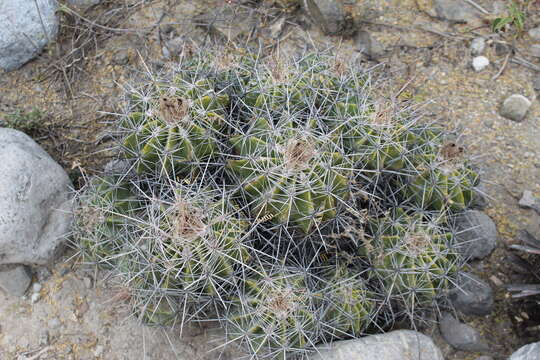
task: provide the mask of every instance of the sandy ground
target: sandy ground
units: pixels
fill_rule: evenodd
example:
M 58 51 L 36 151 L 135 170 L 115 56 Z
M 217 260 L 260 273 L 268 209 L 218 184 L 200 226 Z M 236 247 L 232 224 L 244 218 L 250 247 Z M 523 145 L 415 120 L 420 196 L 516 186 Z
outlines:
M 347 1 L 347 8 L 359 23 L 385 46 L 387 54 L 380 59 L 391 79 L 384 91 L 385 96 L 404 88 L 399 97 L 425 102 L 426 114 L 462 134 L 459 139 L 481 169 L 490 202 L 487 212 L 496 221 L 500 234 L 501 245 L 487 260 L 471 265 L 471 270 L 489 282 L 496 290 L 496 309 L 490 317 L 465 319 L 482 332 L 490 345 L 494 359 L 503 359 L 520 346 L 539 339 L 540 333 L 522 329 L 540 323 L 540 314 L 527 313 L 529 308 L 509 297 L 502 284 L 524 280 L 510 270 L 507 245 L 514 243 L 517 232 L 538 218 L 532 211 L 519 208 L 517 204 L 522 191 L 528 189 L 540 195 L 540 111 L 532 85 L 534 71 L 510 61 L 518 56 L 539 65 L 538 60 L 528 56 L 528 50 L 533 41 L 526 36 L 514 40 L 510 33 L 498 39 L 483 21 L 467 25 L 454 25 L 433 18 L 418 8 L 429 10 L 428 0 Z M 109 24 L 121 32 L 93 26 L 76 16 L 63 16 L 64 29 L 59 41 L 40 57 L 17 71 L 0 75 L 0 117 L 18 110 L 40 109 L 43 114 L 41 129 L 34 129 L 34 136 L 66 169 L 77 185 L 81 172 L 92 173 L 106 161 L 108 153 L 107 123 L 113 120 L 122 96 L 122 86 L 136 78 L 136 73 L 147 66 L 163 66 L 160 26 L 172 26 L 176 34 L 193 39 L 198 46 L 207 46 L 205 32 L 188 21 L 196 14 L 224 3 L 220 0 L 172 1 L 138 2 L 108 1 L 79 15 L 101 21 L 109 15 Z M 130 315 L 125 292 L 106 281 L 106 274 L 95 274 L 91 268 L 77 264 L 76 260 L 66 259 L 55 266 L 47 279 L 35 279 L 42 285 L 39 301 L 0 296 L 0 359 L 216 359 L 235 359 L 239 356 L 233 350 L 208 352 L 221 344 L 220 331 L 211 326 L 167 330 L 142 327 Z M 306 27 L 305 17 L 282 13 L 278 18 L 264 18 L 251 38 L 266 50 L 278 48 L 284 52 L 339 44 L 336 52 L 345 56 L 355 51 L 352 39 L 324 36 L 314 27 Z M 526 119 L 519 124 L 501 117 L 497 113 L 503 100 L 514 92 L 532 99 L 533 104 Z M 492 36 L 485 53 L 492 63 L 486 70 L 476 74 L 471 66 L 470 40 L 478 35 Z M 448 360 L 473 360 L 478 354 L 456 352 L 439 339 L 435 329 L 427 329 L 437 340 Z M 515 56 L 495 52 L 496 41 L 504 41 L 515 48 Z M 275 20 L 285 19 L 278 37 L 274 37 Z M 527 18 L 527 26 L 539 25 L 538 14 Z M 487 9 L 492 9 L 494 1 L 476 1 Z M 77 52 L 78 57 L 69 56 L 75 39 Z M 87 38 L 91 39 L 82 48 L 80 43 Z M 128 9 L 126 3 L 136 4 Z

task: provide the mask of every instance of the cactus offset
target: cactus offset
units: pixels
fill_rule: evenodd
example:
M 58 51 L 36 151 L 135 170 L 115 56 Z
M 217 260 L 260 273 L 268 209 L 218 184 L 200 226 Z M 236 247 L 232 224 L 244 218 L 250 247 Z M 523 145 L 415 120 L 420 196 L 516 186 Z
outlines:
M 324 286 L 320 292 L 323 302 L 324 312 L 321 319 L 321 324 L 325 333 L 331 338 L 338 338 L 357 337 L 363 335 L 368 327 L 374 322 L 375 314 L 375 296 L 368 291 L 365 280 L 358 274 L 354 274 L 344 265 L 340 263 L 328 270 L 324 277 Z
M 188 85 L 181 81 L 169 88 L 169 93 L 158 87 L 155 97 L 146 105 L 149 109 L 145 112 L 135 112 L 128 115 L 121 124 L 126 134 L 123 143 L 124 152 L 126 158 L 135 160 L 137 173 L 141 174 L 145 172 L 152 173 L 157 172 L 159 176 L 165 174 L 173 178 L 197 171 L 197 166 L 208 162 L 220 152 L 217 137 L 224 124 L 225 109 L 229 103 L 228 95 L 216 93 L 213 82 L 208 79 L 202 79 Z
M 435 298 L 441 294 L 441 290 L 447 289 L 452 278 L 458 270 L 460 258 L 453 249 L 452 242 L 453 238 L 451 233 L 446 231 L 432 221 L 425 220 L 421 214 L 407 215 L 402 209 L 398 209 L 381 219 L 374 220 L 371 225 L 373 237 L 370 241 L 366 240 L 361 252 L 370 259 L 379 278 L 385 289 L 384 293 L 392 299 L 399 302 L 409 314 L 426 306 L 431 306 Z
M 240 297 L 233 302 L 234 305 L 226 319 L 229 339 L 239 341 L 255 359 L 287 359 L 293 354 L 305 353 L 308 348 L 312 347 L 318 338 L 317 327 L 317 311 L 313 296 L 306 284 L 305 273 L 297 269 L 278 266 L 270 266 L 270 268 L 261 268 L 256 275 L 247 279 L 239 289 Z
M 465 209 L 472 204 L 474 197 L 474 187 L 478 185 L 479 177 L 476 173 L 461 157 L 462 150 L 453 143 L 448 143 L 443 145 L 437 157 L 434 161 L 419 166 L 407 183 L 401 185 L 401 189 L 406 198 L 419 207 L 432 210 L 443 211 L 449 209 L 455 211 L 459 211 Z

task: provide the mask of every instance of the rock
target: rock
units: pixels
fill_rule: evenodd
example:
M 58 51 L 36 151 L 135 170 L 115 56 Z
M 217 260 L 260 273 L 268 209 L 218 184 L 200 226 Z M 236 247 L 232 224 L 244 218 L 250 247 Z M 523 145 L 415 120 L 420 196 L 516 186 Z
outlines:
M 523 197 L 519 200 L 519 204 L 521 207 L 535 210 L 539 215 L 540 213 L 540 199 L 534 196 L 532 192 L 529 190 L 524 190 L 522 196 Z
M 528 31 L 529 36 L 534 39 L 536 40 L 540 40 L 540 26 L 533 28 Z
M 337 35 L 343 31 L 344 31 L 347 25 L 344 7 L 338 0 L 303 0 L 304 9 L 311 18 L 314 23 L 322 29 L 325 34 L 330 35 Z
M 478 57 L 474 57 L 472 62 L 472 66 L 476 72 L 479 72 L 483 70 L 487 67 L 489 66 L 490 62 L 488 58 L 484 56 L 476 56 Z
M 31 277 L 30 272 L 26 266 L 19 265 L 17 266 L 3 266 L 0 272 L 0 289 L 7 294 L 20 297 L 24 295 L 29 286 L 31 282 Z
M 195 19 L 196 24 L 225 39 L 225 40 L 232 41 L 242 36 L 247 37 L 257 28 L 258 22 L 258 17 L 253 12 L 256 10 L 243 7 L 220 6 L 203 14 Z
M 480 37 L 476 37 L 471 43 L 471 53 L 474 55 L 479 55 L 483 53 L 485 48 L 486 43 L 484 38 Z
M 484 183 L 480 181 L 480 184 L 474 188 L 473 198 L 472 203 L 472 208 L 481 210 L 486 208 L 489 204 L 488 193 L 487 195 L 487 190 Z
M 514 94 L 507 98 L 503 103 L 500 111 L 500 115 L 504 117 L 514 121 L 521 122 L 525 117 L 531 104 L 531 103 L 527 98 L 523 96 L 518 94 Z
M 540 342 L 535 342 L 537 343 L 532 343 L 524 346 L 512 354 L 508 360 L 540 360 Z
M 118 50 L 113 56 L 111 60 L 112 64 L 117 65 L 127 65 L 129 62 L 129 55 L 127 51 L 123 50 Z
M 102 345 L 97 345 L 94 352 L 94 356 L 98 358 L 102 356 L 104 351 L 104 346 Z
M 42 266 L 33 269 L 36 276 L 38 282 L 44 282 L 49 279 L 52 276 L 52 272 L 46 267 Z
M 366 31 L 361 30 L 356 33 L 355 39 L 355 44 L 356 50 L 366 55 L 369 59 L 376 60 L 384 54 L 384 48 L 382 44 L 374 38 L 372 37 L 370 33 Z
M 91 289 L 92 287 L 92 279 L 88 277 L 84 277 L 83 279 L 83 283 L 87 289 Z
M 462 313 L 467 315 L 484 316 L 488 315 L 492 312 L 494 305 L 493 291 L 489 285 L 473 274 L 463 272 L 458 276 L 456 288 L 451 290 L 449 293 L 449 298 L 455 308 Z
M 45 330 L 40 334 L 39 339 L 39 345 L 41 346 L 45 346 L 49 345 L 50 339 L 49 331 L 47 330 Z
M 34 283 L 32 287 L 32 292 L 37 293 L 39 293 L 41 291 L 42 287 L 43 286 L 39 283 Z
M 475 359 L 476 360 L 495 360 L 490 356 L 481 356 Z
M 436 360 L 444 360 L 443 356 L 430 337 L 414 331 L 408 330 L 398 330 L 384 334 L 368 336 L 363 338 L 353 340 L 339 341 L 329 345 L 318 347 L 318 353 L 313 355 L 309 360 L 375 360 L 421 360 L 425 359 Z
M 54 40 L 57 36 L 59 23 L 55 13 L 57 8 L 57 1 L 53 0 L 9 0 L 0 2 L 0 44 L 0 68 L 9 71 L 17 69 L 38 55 L 47 43 Z
M 102 1 L 100 0 L 69 0 L 67 1 L 69 5 L 80 7 L 87 7 L 98 4 Z
M 498 234 L 496 226 L 489 216 L 482 212 L 477 210 L 469 210 L 457 216 L 454 222 L 454 228 L 457 245 L 457 249 L 466 259 L 482 259 L 488 256 L 496 247 L 498 243 Z
M 32 304 L 34 304 L 38 302 L 41 298 L 41 294 L 39 293 L 32 293 L 31 297 L 30 299 Z
M 480 352 L 489 351 L 489 347 L 482 338 L 480 334 L 473 328 L 466 324 L 462 323 L 456 319 L 449 313 L 443 313 L 440 322 L 439 327 L 441 334 L 445 341 L 449 343 L 453 347 L 459 350 L 475 352 Z
M 496 42 L 494 47 L 496 56 L 502 56 L 506 55 L 511 52 L 511 47 L 507 44 L 499 42 Z
M 471 5 L 460 0 L 434 0 L 434 5 L 437 16 L 443 19 L 455 22 L 466 22 L 472 20 L 476 17 L 476 10 Z
M 47 322 L 47 325 L 49 329 L 55 329 L 61 326 L 61 323 L 59 319 L 57 318 L 53 318 Z
M 534 57 L 540 57 L 540 44 L 535 44 L 531 46 L 529 50 L 529 54 Z
M 540 91 L 540 75 L 537 75 L 533 80 L 533 86 L 534 90 Z
M 0 128 L 0 186 L 0 265 L 7 264 L 45 265 L 53 261 L 62 248 L 66 236 L 70 231 L 72 220 L 72 198 L 71 183 L 67 174 L 41 147 L 25 134 L 16 130 L 4 128 Z

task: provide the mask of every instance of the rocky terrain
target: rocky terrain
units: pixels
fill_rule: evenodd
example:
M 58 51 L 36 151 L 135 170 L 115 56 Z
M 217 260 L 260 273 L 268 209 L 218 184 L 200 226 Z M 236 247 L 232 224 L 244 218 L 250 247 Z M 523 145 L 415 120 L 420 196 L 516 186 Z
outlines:
M 468 236 L 472 244 L 466 251 L 473 259 L 460 286 L 465 292 L 449 294 L 458 312 L 440 314 L 440 325 L 429 324 L 418 330 L 434 339 L 435 346 L 429 338 L 411 342 L 411 334 L 389 333 L 397 347 L 383 359 L 443 358 L 449 360 L 538 359 L 540 334 L 540 310 L 537 297 L 513 299 L 506 285 L 538 282 L 538 271 L 519 258 L 522 254 L 510 249 L 528 235 L 540 240 L 540 107 L 536 96 L 540 90 L 540 2 L 518 1 L 524 12 L 523 28 L 512 22 L 497 32 L 491 27 L 496 19 L 508 17 L 508 1 L 474 0 L 330 0 L 323 12 L 306 5 L 296 8 L 293 1 L 191 0 L 72 0 L 66 1 L 38 0 L 41 16 L 22 16 L 35 10 L 24 1 L 0 3 L 0 24 L 9 23 L 30 37 L 25 41 L 12 39 L 14 32 L 0 28 L 0 76 L 0 126 L 19 129 L 33 138 L 65 170 L 75 189 L 79 187 L 87 176 L 100 171 L 110 158 L 111 139 L 108 131 L 123 101 L 123 92 L 145 72 L 165 69 L 182 55 L 213 47 L 225 55 L 249 45 L 264 53 L 296 54 L 311 49 L 331 49 L 339 57 L 362 56 L 364 67 L 373 69 L 384 78 L 376 94 L 389 102 L 415 100 L 429 117 L 458 134 L 457 140 L 471 155 L 482 176 L 486 205 L 485 211 L 466 215 L 464 228 L 475 226 Z M 129 314 L 129 292 L 118 286 L 113 277 L 81 262 L 75 251 L 69 250 L 52 266 L 36 256 L 15 261 L 33 268 L 6 266 L 12 262 L 2 260 L 0 278 L 0 359 L 238 359 L 242 356 L 232 344 L 224 347 L 217 324 L 205 323 L 198 326 L 169 329 L 145 327 Z M 60 169 L 39 187 L 41 197 L 58 199 L 71 185 Z M 16 153 L 19 160 L 29 153 L 38 152 L 31 144 L 6 146 L 9 137 L 0 131 L 0 146 L 5 150 L 0 156 L 0 173 Z M 7 221 L 0 215 L 0 244 L 7 239 Z M 49 165 L 25 163 L 28 168 L 54 171 L 52 158 Z M 1 214 L 17 208 L 0 197 Z M 335 351 L 343 356 L 363 345 L 358 343 Z M 16 180 L 23 188 L 12 190 L 25 197 L 24 181 Z M 43 253 L 51 257 L 57 248 L 43 249 Z M 35 214 L 36 222 L 24 226 L 45 226 L 37 223 L 42 214 Z M 322 350 L 319 359 L 329 359 L 333 357 Z M 530 256 L 529 261 L 538 268 L 539 261 Z M 54 230 L 62 233 L 61 220 Z M 306 0 L 314 6 L 323 2 Z

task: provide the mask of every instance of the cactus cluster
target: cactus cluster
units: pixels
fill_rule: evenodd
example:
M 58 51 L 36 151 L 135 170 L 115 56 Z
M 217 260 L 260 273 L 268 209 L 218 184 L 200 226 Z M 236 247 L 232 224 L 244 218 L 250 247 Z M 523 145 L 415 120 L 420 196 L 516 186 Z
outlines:
M 436 305 L 463 263 L 455 251 L 447 217 L 470 206 L 478 179 L 459 147 L 445 140 L 444 130 L 423 122 L 413 108 L 398 109 L 378 103 L 372 98 L 370 74 L 326 54 L 310 54 L 292 62 L 258 58 L 251 54 L 226 55 L 227 64 L 206 55 L 185 60 L 161 76 L 152 75 L 147 86 L 129 91 L 125 112 L 118 122 L 118 157 L 128 165 L 124 169 L 93 179 L 79 194 L 78 242 L 84 258 L 114 268 L 121 282 L 131 291 L 133 307 L 148 324 L 169 325 L 194 319 L 209 318 L 221 321 L 229 339 L 240 343 L 252 358 L 282 359 L 307 355 L 317 343 L 358 336 L 388 328 L 392 322 L 408 317 L 414 323 L 423 311 Z

